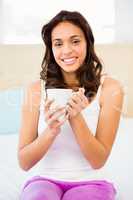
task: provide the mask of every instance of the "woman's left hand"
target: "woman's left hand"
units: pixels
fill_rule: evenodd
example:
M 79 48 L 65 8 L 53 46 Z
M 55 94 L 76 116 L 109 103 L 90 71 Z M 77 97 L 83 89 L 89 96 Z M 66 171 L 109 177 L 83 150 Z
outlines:
M 67 110 L 69 118 L 68 116 L 69 120 L 70 119 L 76 116 L 85 108 L 86 108 L 89 103 L 87 98 L 84 94 L 85 90 L 84 88 L 78 88 L 80 89 L 76 92 L 74 92 L 70 100 L 68 101 L 66 110 Z

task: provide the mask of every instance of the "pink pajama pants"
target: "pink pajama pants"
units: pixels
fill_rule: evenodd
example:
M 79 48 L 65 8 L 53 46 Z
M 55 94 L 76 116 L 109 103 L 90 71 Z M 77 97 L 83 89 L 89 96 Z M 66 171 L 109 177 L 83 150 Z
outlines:
M 26 182 L 20 196 L 20 200 L 115 200 L 115 197 L 116 191 L 112 183 L 108 182 L 104 180 L 83 181 L 74 182 L 64 181 L 55 180 L 42 177 L 38 176 L 36 176 Z

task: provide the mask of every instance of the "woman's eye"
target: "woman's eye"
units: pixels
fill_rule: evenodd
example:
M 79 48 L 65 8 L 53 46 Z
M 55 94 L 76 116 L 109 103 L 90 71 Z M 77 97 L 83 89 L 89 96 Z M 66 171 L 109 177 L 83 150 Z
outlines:
M 73 40 L 72 42 L 73 44 L 77 44 L 80 43 L 80 40 Z
M 63 44 L 61 43 L 55 43 L 54 46 L 59 47 Z

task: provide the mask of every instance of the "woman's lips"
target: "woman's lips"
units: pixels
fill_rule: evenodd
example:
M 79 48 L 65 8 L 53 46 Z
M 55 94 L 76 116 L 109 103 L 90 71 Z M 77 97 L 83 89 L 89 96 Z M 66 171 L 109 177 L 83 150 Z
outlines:
M 74 58 L 69 58 L 61 59 L 66 65 L 70 65 L 75 63 L 77 59 L 76 57 L 72 57 Z

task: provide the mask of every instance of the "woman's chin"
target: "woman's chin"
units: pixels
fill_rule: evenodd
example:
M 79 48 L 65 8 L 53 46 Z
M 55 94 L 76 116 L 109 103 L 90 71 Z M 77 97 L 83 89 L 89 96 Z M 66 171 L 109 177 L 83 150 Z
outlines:
M 62 70 L 67 73 L 71 73 L 76 72 L 79 67 L 80 66 L 74 66 L 70 65 L 72 66 L 66 66 L 68 67 L 64 66 L 66 67 L 62 67 Z

